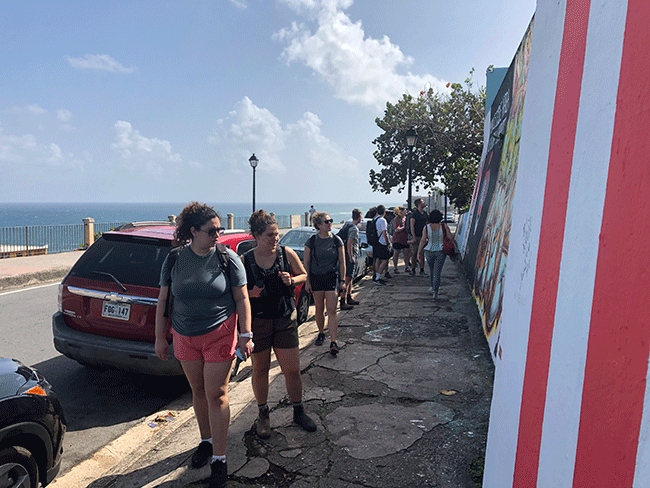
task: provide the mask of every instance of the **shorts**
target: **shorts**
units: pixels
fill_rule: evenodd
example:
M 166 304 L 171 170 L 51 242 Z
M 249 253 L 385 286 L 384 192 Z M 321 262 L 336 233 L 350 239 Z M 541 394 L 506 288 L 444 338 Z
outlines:
M 398 243 L 394 242 L 393 244 L 393 248 L 397 250 L 405 249 L 409 248 L 409 245 L 407 244 Z
M 271 319 L 257 318 L 253 318 L 252 323 L 252 328 L 254 339 L 254 353 L 261 352 L 270 348 L 287 349 L 295 348 L 299 346 L 298 326 L 296 321 L 290 316 Z
M 418 251 L 420 242 L 422 238 L 421 234 L 420 236 L 416 236 L 413 238 L 413 242 L 411 245 L 411 249 L 410 249 L 412 254 L 416 254 Z
M 216 328 L 205 334 L 197 336 L 185 336 L 178 333 L 172 329 L 174 356 L 180 361 L 201 360 L 206 363 L 211 363 L 232 361 L 235 357 L 235 351 L 237 344 L 237 313 L 233 312 L 229 317 Z
M 309 278 L 311 285 L 313 291 L 336 291 L 338 284 L 338 274 L 335 272 L 331 272 L 323 275 L 310 274 Z
M 373 247 L 373 255 L 374 259 L 381 260 L 388 260 L 391 256 L 388 246 L 378 243 L 377 245 Z
M 346 261 L 346 277 L 352 277 L 354 276 L 355 266 L 356 263 L 354 262 L 347 261 L 347 258 Z

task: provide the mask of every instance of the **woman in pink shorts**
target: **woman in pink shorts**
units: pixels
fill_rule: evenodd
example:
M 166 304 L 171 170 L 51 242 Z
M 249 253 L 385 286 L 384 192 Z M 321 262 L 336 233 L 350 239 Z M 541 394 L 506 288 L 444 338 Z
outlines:
M 192 390 L 193 405 L 202 439 L 192 457 L 192 467 L 204 467 L 210 460 L 211 472 L 209 488 L 223 488 L 227 482 L 226 443 L 230 416 L 227 389 L 236 348 L 240 348 L 246 358 L 252 353 L 251 311 L 248 298 L 246 274 L 242 262 L 235 252 L 217 245 L 217 239 L 223 230 L 218 215 L 211 207 L 193 202 L 185 207 L 177 219 L 175 242 L 179 247 L 171 251 L 164 263 L 161 272 L 160 291 L 156 314 L 156 333 L 155 352 L 159 358 L 165 360 L 169 355 L 169 345 L 166 339 L 170 324 L 166 317 L 167 305 L 171 300 L 171 323 L 175 357 L 180 361 Z M 237 334 L 237 321 L 241 334 Z

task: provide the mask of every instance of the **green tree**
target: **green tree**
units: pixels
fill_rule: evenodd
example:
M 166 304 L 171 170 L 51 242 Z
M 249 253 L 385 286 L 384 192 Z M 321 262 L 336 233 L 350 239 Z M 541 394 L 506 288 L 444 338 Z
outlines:
M 375 123 L 384 132 L 373 141 L 377 148 L 374 154 L 379 166 L 379 170 L 370 169 L 370 183 L 373 190 L 388 194 L 394 189 L 401 193 L 408 183 L 408 164 L 409 150 L 405 140 L 405 133 L 411 126 L 417 131 L 418 139 L 412 155 L 412 179 L 415 192 L 433 188 L 437 178 L 445 185 L 448 198 L 459 210 L 465 210 L 470 204 L 483 145 L 483 131 L 485 108 L 485 90 L 482 86 L 474 92 L 471 77 L 473 69 L 464 84 L 457 83 L 449 84 L 450 94 L 442 94 L 431 89 L 422 92 L 416 97 L 406 93 L 396 104 L 387 103 L 383 118 L 377 118 Z

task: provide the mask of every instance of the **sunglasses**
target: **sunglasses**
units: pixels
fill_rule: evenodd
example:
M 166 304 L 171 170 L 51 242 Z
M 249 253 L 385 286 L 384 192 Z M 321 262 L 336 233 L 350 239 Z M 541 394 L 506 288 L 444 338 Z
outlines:
M 223 227 L 214 227 L 216 228 L 212 228 L 209 230 L 199 229 L 199 231 L 204 232 L 210 236 L 210 237 L 214 237 L 218 234 L 220 236 L 224 234 L 225 228 Z
M 328 220 L 324 220 L 323 223 L 327 224 L 331 224 L 335 221 L 332 219 L 326 219 Z

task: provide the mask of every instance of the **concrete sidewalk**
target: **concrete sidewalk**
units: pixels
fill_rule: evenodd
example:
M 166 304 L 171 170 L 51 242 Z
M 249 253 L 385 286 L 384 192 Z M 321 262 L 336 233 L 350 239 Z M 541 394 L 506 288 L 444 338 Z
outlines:
M 250 384 L 250 363 L 245 363 L 230 384 L 231 422 L 227 451 L 231 488 L 289 487 L 294 488 L 330 487 L 335 488 L 456 487 L 471 488 L 480 482 L 487 434 L 493 376 L 493 365 L 477 312 L 460 264 L 447 260 L 444 266 L 440 299 L 435 302 L 427 291 L 429 278 L 397 274 L 386 286 L 376 285 L 367 277 L 355 288 L 361 305 L 340 314 L 339 357 L 331 357 L 326 346 L 315 347 L 316 326 L 312 320 L 300 326 L 305 406 L 318 425 L 318 432 L 309 434 L 292 424 L 292 409 L 286 397 L 285 382 L 275 361 L 272 366 L 269 401 L 273 434 L 269 440 L 259 440 L 251 429 L 258 412 Z M 54 482 L 51 487 L 132 488 L 174 487 L 199 488 L 209 475 L 209 466 L 198 470 L 188 468 L 189 459 L 200 439 L 188 394 L 122 436 Z
M 330 356 L 326 345 L 314 346 L 317 329 L 312 319 L 300 327 L 305 408 L 318 424 L 318 432 L 309 434 L 292 424 L 292 411 L 277 362 L 272 365 L 269 401 L 273 434 L 266 442 L 256 437 L 251 429 L 258 412 L 250 384 L 250 362 L 244 363 L 230 385 L 231 421 L 227 453 L 231 488 L 327 487 L 336 488 L 454 487 L 473 488 L 480 481 L 487 435 L 493 376 L 493 365 L 475 305 L 467 285 L 461 265 L 448 259 L 444 265 L 440 298 L 435 302 L 427 292 L 429 278 L 397 274 L 386 286 L 376 285 L 367 277 L 354 288 L 361 305 L 340 314 L 339 345 L 343 348 L 337 358 Z M 189 469 L 189 459 L 199 440 L 189 393 L 153 415 L 53 482 L 53 488 L 202 487 L 210 468 Z M 4 289 L 60 279 L 82 252 L 67 253 L 0 260 L 0 286 Z

